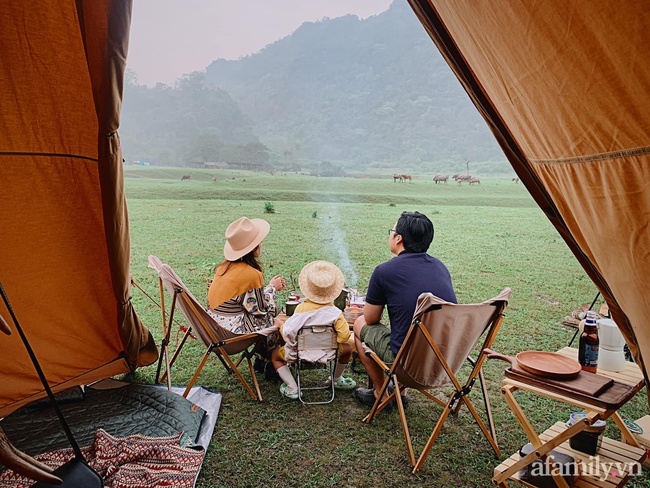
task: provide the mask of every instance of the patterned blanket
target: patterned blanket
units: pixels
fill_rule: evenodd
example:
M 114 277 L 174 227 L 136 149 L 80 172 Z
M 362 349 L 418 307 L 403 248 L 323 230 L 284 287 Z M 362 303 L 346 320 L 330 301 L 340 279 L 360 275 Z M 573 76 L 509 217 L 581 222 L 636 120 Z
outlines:
M 165 487 L 192 488 L 201 466 L 205 452 L 202 448 L 194 448 L 184 447 L 181 443 L 183 432 L 167 437 L 149 437 L 139 434 L 120 438 L 112 436 L 102 429 L 96 431 L 93 444 L 81 450 L 90 466 L 101 475 L 107 488 L 144 488 Z M 54 468 L 60 466 L 74 457 L 72 448 L 42 453 L 34 458 Z M 9 469 L 0 474 L 0 488 L 27 488 L 32 485 L 33 481 L 18 475 Z

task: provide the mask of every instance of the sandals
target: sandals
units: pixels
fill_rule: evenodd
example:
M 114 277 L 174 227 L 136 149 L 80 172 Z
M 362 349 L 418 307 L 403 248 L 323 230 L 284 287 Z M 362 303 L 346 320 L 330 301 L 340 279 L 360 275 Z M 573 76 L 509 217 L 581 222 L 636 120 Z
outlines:
M 296 400 L 299 398 L 298 391 L 292 392 L 289 391 L 289 387 L 286 383 L 282 383 L 280 387 L 280 392 L 283 396 L 292 400 Z
M 356 384 L 355 380 L 349 377 L 342 376 L 334 383 L 334 387 L 337 389 L 344 390 L 352 390 L 356 388 Z

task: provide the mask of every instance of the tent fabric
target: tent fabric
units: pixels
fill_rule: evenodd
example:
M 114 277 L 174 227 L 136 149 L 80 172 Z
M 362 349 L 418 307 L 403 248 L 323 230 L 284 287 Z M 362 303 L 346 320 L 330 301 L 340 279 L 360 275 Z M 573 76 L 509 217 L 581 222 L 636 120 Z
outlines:
M 647 47 L 650 43 L 650 12 L 645 1 L 613 2 L 606 0 L 523 2 L 519 0 L 498 0 L 487 2 L 468 0 L 409 0 L 415 13 L 485 119 L 515 171 L 562 237 L 604 297 L 647 380 L 646 358 L 650 357 L 650 279 L 650 97 L 650 70 L 647 66 Z
M 0 91 L 3 100 L 0 115 L 0 177 L 3 201 L 0 207 L 0 280 L 54 391 L 118 374 L 155 361 L 158 353 L 152 337 L 135 314 L 130 301 L 129 261 L 130 257 L 129 231 L 123 185 L 121 149 L 117 132 L 132 2 L 119 0 L 71 0 L 60 2 L 0 2 L 0 16 L 7 20 L 0 31 Z M 4 373 L 0 386 L 0 416 L 4 416 L 24 404 L 42 395 L 42 387 L 17 334 L 0 339 L 0 368 Z M 0 305 L 0 314 L 9 319 L 6 308 Z

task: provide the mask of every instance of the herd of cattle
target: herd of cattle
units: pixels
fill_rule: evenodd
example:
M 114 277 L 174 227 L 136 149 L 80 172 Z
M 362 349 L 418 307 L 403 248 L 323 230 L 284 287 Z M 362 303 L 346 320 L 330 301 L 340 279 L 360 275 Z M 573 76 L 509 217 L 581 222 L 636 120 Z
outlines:
M 402 182 L 407 181 L 410 183 L 412 183 L 412 176 L 407 174 L 393 174 L 394 183 L 395 182 L 399 181 Z
M 471 175 L 461 174 L 454 174 L 451 178 L 456 181 L 459 186 L 464 181 L 468 182 L 469 185 L 476 184 L 480 184 L 480 179 L 477 177 L 472 177 Z M 409 183 L 413 183 L 413 176 L 406 174 L 393 174 L 393 178 L 394 182 L 400 181 L 401 182 L 408 181 Z M 438 174 L 433 177 L 433 180 L 436 184 L 441 183 L 447 184 L 448 180 L 450 179 L 449 174 Z M 191 175 L 183 175 L 180 181 L 192 179 Z M 511 178 L 515 183 L 519 183 L 519 177 Z M 217 181 L 217 177 L 213 176 L 211 181 L 216 182 Z
M 477 177 L 472 177 L 471 175 L 463 174 L 455 174 L 450 178 L 456 181 L 458 185 L 461 185 L 463 181 L 467 181 L 469 185 L 476 184 L 480 184 L 480 179 Z M 441 183 L 447 184 L 449 178 L 449 174 L 438 174 L 433 177 L 433 180 L 436 184 Z
M 470 185 L 475 184 L 480 184 L 480 179 L 477 177 L 473 177 L 469 175 L 459 174 L 454 174 L 451 178 L 456 181 L 458 185 L 461 185 L 463 181 L 467 181 Z M 433 180 L 436 184 L 441 183 L 447 184 L 450 177 L 448 174 L 438 174 L 433 177 Z M 412 184 L 412 176 L 403 174 L 393 174 L 394 182 L 401 181 L 399 182 L 408 181 Z

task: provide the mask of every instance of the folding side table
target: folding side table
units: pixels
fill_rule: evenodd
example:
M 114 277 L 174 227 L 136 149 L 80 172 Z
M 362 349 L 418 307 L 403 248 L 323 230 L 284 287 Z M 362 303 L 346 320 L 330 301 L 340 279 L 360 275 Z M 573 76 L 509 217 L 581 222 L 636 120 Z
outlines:
M 618 413 L 618 409 L 633 397 L 644 385 L 643 374 L 635 363 L 628 363 L 624 372 L 616 373 L 599 370 L 597 374 L 614 379 L 613 385 L 595 398 L 557 386 L 557 381 L 549 382 L 539 377 L 523 377 L 507 369 L 501 390 L 505 400 L 533 446 L 533 451 L 521 459 L 517 452 L 494 469 L 493 483 L 502 487 L 508 487 L 507 480 L 516 481 L 526 486 L 535 486 L 519 478 L 519 471 L 540 458 L 543 462 L 552 449 L 556 449 L 572 456 L 583 470 L 575 475 L 574 485 L 581 487 L 615 487 L 624 485 L 646 456 L 646 451 L 638 443 L 627 427 Z M 513 395 L 518 390 L 523 390 L 572 405 L 586 412 L 586 419 L 567 428 L 563 422 L 557 422 L 543 433 L 538 435 Z M 598 420 L 606 420 L 612 418 L 629 444 L 604 438 L 601 446 L 594 456 L 574 450 L 570 447 L 568 440 Z M 560 474 L 551 469 L 552 479 L 558 487 L 567 488 L 569 486 Z M 566 347 L 557 353 L 573 358 L 577 358 L 577 349 Z M 616 471 L 605 468 L 617 467 Z

